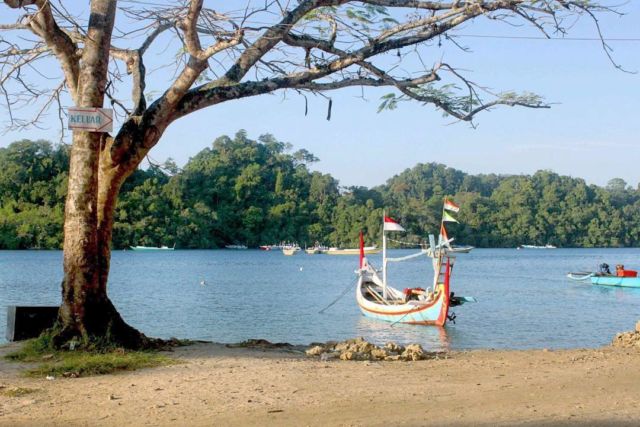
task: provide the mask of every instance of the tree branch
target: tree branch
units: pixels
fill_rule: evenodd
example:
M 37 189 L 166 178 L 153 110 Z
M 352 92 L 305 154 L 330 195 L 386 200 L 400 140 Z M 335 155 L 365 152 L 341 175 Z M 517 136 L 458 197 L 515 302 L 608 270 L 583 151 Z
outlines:
M 268 52 L 279 43 L 295 24 L 308 13 L 313 10 L 323 6 L 333 6 L 347 3 L 352 0 L 305 0 L 300 2 L 298 6 L 286 14 L 284 18 L 277 24 L 271 27 L 257 40 L 247 49 L 242 53 L 234 65 L 228 70 L 221 82 L 215 82 L 214 85 L 226 84 L 239 82 L 254 65 Z
M 79 68 L 80 59 L 76 52 L 77 47 L 64 31 L 62 31 L 56 22 L 52 12 L 49 0 L 4 0 L 9 7 L 15 8 L 19 8 L 34 4 L 38 6 L 38 9 L 29 19 L 27 24 L 34 33 L 43 39 L 46 44 L 53 52 L 58 59 L 60 63 L 65 76 L 65 81 L 73 99 L 77 104 L 78 98 L 77 90 L 80 71 Z

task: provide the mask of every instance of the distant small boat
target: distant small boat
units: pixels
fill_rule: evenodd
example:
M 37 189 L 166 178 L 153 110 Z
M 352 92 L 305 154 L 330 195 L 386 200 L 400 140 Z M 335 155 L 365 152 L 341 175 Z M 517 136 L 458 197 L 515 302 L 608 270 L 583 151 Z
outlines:
M 518 249 L 556 249 L 557 247 L 553 245 L 549 244 L 547 244 L 543 246 L 533 245 L 521 245 L 516 248 Z
M 282 247 L 283 254 L 289 256 L 294 255 L 299 251 L 301 250 L 300 246 L 296 244 L 287 244 Z
M 308 254 L 321 254 L 325 253 L 328 249 L 327 247 L 320 245 L 317 241 L 316 244 L 312 247 L 306 248 L 305 251 Z
M 473 249 L 476 247 L 472 246 L 462 246 L 452 245 L 452 247 L 448 250 L 450 254 L 451 253 L 468 253 Z
M 259 246 L 260 251 L 261 250 L 268 251 L 275 250 L 279 250 L 286 246 L 285 244 L 281 243 L 280 244 L 262 245 Z
M 329 255 L 360 255 L 360 249 L 342 249 L 333 247 L 328 249 L 325 253 Z M 374 254 L 378 253 L 382 250 L 376 247 L 378 246 L 368 246 L 364 248 L 364 254 Z
M 131 250 L 138 251 L 173 251 L 175 248 L 175 243 L 173 247 L 162 246 L 160 247 L 136 246 L 130 246 Z
M 227 249 L 238 250 L 243 250 L 247 249 L 247 247 L 246 245 L 236 244 L 233 244 L 229 245 L 225 245 L 226 250 Z

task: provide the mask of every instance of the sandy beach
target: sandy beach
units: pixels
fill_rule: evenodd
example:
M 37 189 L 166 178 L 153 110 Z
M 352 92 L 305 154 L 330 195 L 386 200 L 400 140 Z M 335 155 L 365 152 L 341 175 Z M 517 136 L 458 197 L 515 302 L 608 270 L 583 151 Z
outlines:
M 286 351 L 226 347 L 220 344 L 201 343 L 176 349 L 169 354 L 183 362 L 170 366 L 104 376 L 82 378 L 30 379 L 19 376 L 20 364 L 0 361 L 0 391 L 20 387 L 34 389 L 33 393 L 17 397 L 0 396 L 0 425 L 74 425 L 222 425 L 361 426 L 396 425 L 639 425 L 640 416 L 640 353 L 637 349 L 612 347 L 585 350 L 477 351 L 451 352 L 436 359 L 411 362 L 325 361 Z M 2 355 L 16 348 L 16 343 L 0 347 Z

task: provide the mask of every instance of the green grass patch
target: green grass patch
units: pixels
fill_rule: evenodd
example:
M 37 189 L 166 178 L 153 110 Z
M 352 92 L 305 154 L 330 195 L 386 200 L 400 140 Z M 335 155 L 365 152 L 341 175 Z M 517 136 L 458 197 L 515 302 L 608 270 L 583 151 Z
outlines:
M 7 397 L 19 397 L 27 395 L 35 392 L 39 390 L 40 389 L 35 389 L 23 387 L 12 387 L 14 388 L 4 389 L 0 389 L 0 395 Z
M 43 377 L 47 376 L 62 377 L 74 377 L 102 375 L 120 371 L 131 371 L 143 368 L 165 366 L 177 363 L 176 360 L 152 351 L 129 351 L 119 348 L 97 351 L 84 350 L 66 351 L 57 351 L 52 349 L 47 337 L 41 337 L 36 339 L 27 341 L 19 351 L 4 356 L 9 360 L 28 363 L 38 363 L 37 367 L 27 369 L 23 375 L 30 377 Z
M 45 335 L 43 335 L 38 338 L 25 341 L 22 346 L 18 351 L 10 353 L 5 356 L 7 360 L 19 362 L 36 362 L 41 361 L 44 357 L 45 359 L 55 354 L 55 351 L 52 349 L 50 337 Z

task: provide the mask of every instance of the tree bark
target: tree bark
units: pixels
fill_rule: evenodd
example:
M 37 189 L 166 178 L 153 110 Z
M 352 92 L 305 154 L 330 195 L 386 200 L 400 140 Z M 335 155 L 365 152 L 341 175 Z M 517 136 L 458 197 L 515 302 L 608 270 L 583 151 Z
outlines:
M 107 296 L 107 281 L 110 263 L 110 246 L 114 214 L 118 191 L 127 174 L 120 172 L 111 161 L 108 150 L 110 139 L 106 134 L 81 131 L 74 131 L 71 153 L 68 192 L 65 208 L 64 241 L 64 277 L 62 287 L 62 299 L 57 328 L 54 334 L 54 345 L 63 346 L 73 340 L 83 345 L 116 345 L 131 348 L 138 348 L 148 343 L 146 337 L 125 323 Z M 78 84 L 78 98 L 80 107 L 102 107 L 107 79 L 107 72 L 111 34 L 115 18 L 116 0 L 94 0 L 91 5 L 91 14 Z
M 109 150 L 112 140 L 98 133 L 75 132 L 71 156 L 69 186 L 65 210 L 64 275 L 61 307 L 59 317 L 59 328 L 54 339 L 58 346 L 65 346 L 71 339 L 87 344 L 119 345 L 129 348 L 141 348 L 149 345 L 153 342 L 124 321 L 107 296 L 107 285 L 110 267 L 111 241 L 117 196 L 123 182 L 135 167 L 124 170 L 112 163 Z

